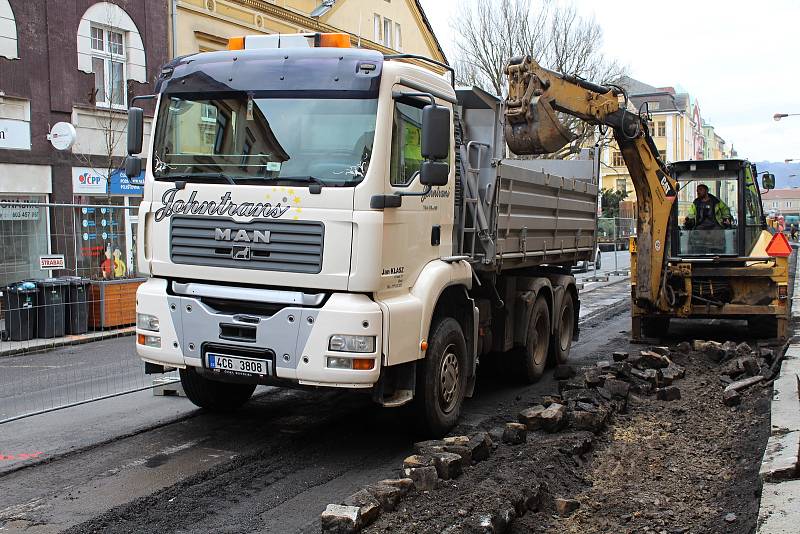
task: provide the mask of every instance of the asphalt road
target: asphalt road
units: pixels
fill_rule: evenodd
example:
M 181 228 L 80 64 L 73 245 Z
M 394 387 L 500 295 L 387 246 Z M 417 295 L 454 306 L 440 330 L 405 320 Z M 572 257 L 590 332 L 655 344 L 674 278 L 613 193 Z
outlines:
M 385 410 L 373 405 L 366 396 L 344 392 L 317 392 L 268 388 L 233 416 L 220 416 L 193 409 L 186 399 L 131 395 L 3 425 L 0 431 L 23 429 L 28 440 L 0 439 L 0 453 L 7 452 L 5 442 L 15 442 L 15 453 L 37 453 L 50 440 L 67 440 L 64 420 L 80 408 L 81 423 L 69 445 L 79 453 L 55 454 L 50 461 L 0 473 L 0 491 L 5 496 L 0 507 L 0 532 L 56 532 L 77 525 L 75 532 L 97 531 L 108 532 L 318 532 L 318 515 L 328 502 L 336 502 L 365 484 L 394 475 L 416 438 L 409 410 Z M 475 397 L 467 402 L 461 424 L 464 430 L 491 423 L 501 408 L 539 394 L 554 392 L 557 386 L 549 374 L 534 386 L 520 386 L 487 365 Z M 626 340 L 627 316 L 623 314 L 585 326 L 572 354 L 576 362 L 599 357 Z M 142 418 L 141 427 L 125 433 L 126 418 Z M 607 298 L 616 288 L 597 290 L 597 297 Z M 143 414 L 161 418 L 148 427 Z M 61 430 L 57 433 L 47 427 L 46 420 Z M 179 417 L 171 422 L 166 414 Z M 33 435 L 40 443 L 29 443 Z

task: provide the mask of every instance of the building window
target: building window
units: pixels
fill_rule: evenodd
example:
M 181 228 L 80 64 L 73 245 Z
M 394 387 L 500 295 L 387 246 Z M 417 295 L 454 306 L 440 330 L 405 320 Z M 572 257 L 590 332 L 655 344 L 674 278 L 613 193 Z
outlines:
M 402 49 L 402 40 L 401 27 L 399 23 L 395 23 L 395 46 L 396 50 L 401 51 Z
M 15 18 L 8 0 L 0 0 L 0 57 L 4 57 L 8 59 L 18 59 L 17 32 Z
M 654 111 L 659 110 L 660 105 L 658 101 L 648 101 L 647 103 L 647 107 L 649 111 Z
M 392 40 L 392 33 L 393 27 L 391 19 L 385 18 L 383 20 L 383 45 L 389 48 L 393 48 Z
M 617 178 L 616 181 L 616 190 L 619 191 L 623 192 L 627 192 L 627 179 L 623 178 Z
M 615 167 L 620 167 L 625 165 L 621 152 L 617 151 L 614 151 L 612 155 L 612 166 Z
M 92 65 L 95 78 L 95 101 L 98 106 L 124 108 L 127 101 L 126 97 L 125 66 L 126 59 L 122 33 L 118 31 L 91 26 Z
M 84 13 L 78 25 L 77 44 L 78 70 L 94 75 L 95 87 L 95 101 L 98 106 L 125 109 L 127 101 L 127 81 L 132 80 L 142 83 L 147 83 L 146 56 L 141 36 L 136 25 L 126 11 L 117 5 L 107 2 L 99 2 L 90 6 Z
M 664 162 L 666 162 L 666 150 L 660 150 L 658 151 L 660 159 Z
M 382 27 L 381 16 L 377 14 L 374 14 L 374 41 L 379 43 L 382 42 Z
M 666 135 L 666 122 L 664 121 L 658 121 L 657 124 L 657 135 L 661 137 L 667 136 Z

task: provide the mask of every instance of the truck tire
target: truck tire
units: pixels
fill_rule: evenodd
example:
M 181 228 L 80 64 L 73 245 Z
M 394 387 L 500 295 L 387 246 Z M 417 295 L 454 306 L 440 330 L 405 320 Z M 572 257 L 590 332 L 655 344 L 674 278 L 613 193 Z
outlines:
M 563 364 L 567 363 L 572 343 L 575 324 L 575 308 L 574 299 L 571 293 L 567 290 L 562 301 L 559 313 L 554 316 L 553 320 L 557 322 L 556 328 L 551 340 L 550 353 L 551 357 L 551 361 L 557 364 Z
M 461 327 L 455 319 L 446 317 L 434 320 L 429 338 L 429 344 L 425 357 L 419 364 L 415 399 L 419 423 L 423 432 L 433 437 L 442 437 L 457 423 L 464 397 L 467 373 L 467 352 L 465 338 Z
M 518 349 L 517 355 L 519 364 L 520 374 L 526 383 L 535 383 L 542 375 L 546 367 L 550 343 L 551 322 L 547 303 L 543 297 L 539 296 L 534 303 L 529 322 L 525 346 Z
M 230 412 L 236 410 L 250 398 L 257 384 L 223 382 L 207 379 L 199 374 L 192 368 L 180 369 L 180 377 L 182 386 L 186 395 L 192 403 L 199 407 L 216 412 Z

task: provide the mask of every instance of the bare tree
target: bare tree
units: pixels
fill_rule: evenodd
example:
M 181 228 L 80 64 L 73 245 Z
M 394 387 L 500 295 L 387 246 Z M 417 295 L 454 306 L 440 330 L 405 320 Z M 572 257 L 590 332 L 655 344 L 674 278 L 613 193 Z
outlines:
M 456 37 L 457 56 L 454 63 L 459 83 L 478 86 L 501 97 L 507 94 L 504 69 L 510 58 L 522 55 L 530 55 L 542 66 L 557 71 L 575 75 L 600 83 L 613 83 L 626 72 L 617 62 L 606 59 L 601 52 L 602 30 L 594 19 L 579 15 L 574 5 L 560 5 L 551 0 L 471 0 L 462 4 L 461 11 L 452 24 Z M 573 142 L 556 153 L 544 157 L 559 159 L 578 152 L 583 147 L 596 142 L 607 143 L 608 137 L 597 134 L 595 127 L 577 119 L 562 114 L 561 118 L 577 137 Z

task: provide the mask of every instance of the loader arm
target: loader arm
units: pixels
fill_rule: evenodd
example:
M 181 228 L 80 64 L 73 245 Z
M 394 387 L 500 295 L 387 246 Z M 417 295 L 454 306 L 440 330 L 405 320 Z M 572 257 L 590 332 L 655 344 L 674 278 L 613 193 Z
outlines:
M 637 228 L 637 263 L 633 296 L 636 304 L 646 309 L 670 309 L 664 291 L 665 256 L 668 240 L 667 236 L 672 205 L 676 197 L 676 181 L 669 176 L 648 130 L 646 122 L 638 115 L 621 108 L 618 97 L 619 90 L 595 84 L 585 80 L 545 69 L 527 56 L 512 59 L 506 69 L 509 85 L 505 109 L 505 137 L 509 148 L 518 155 L 545 154 L 555 152 L 574 139 L 573 134 L 561 124 L 556 115 L 556 111 L 571 115 L 590 123 L 612 128 L 633 183 L 636 194 L 638 211 Z

